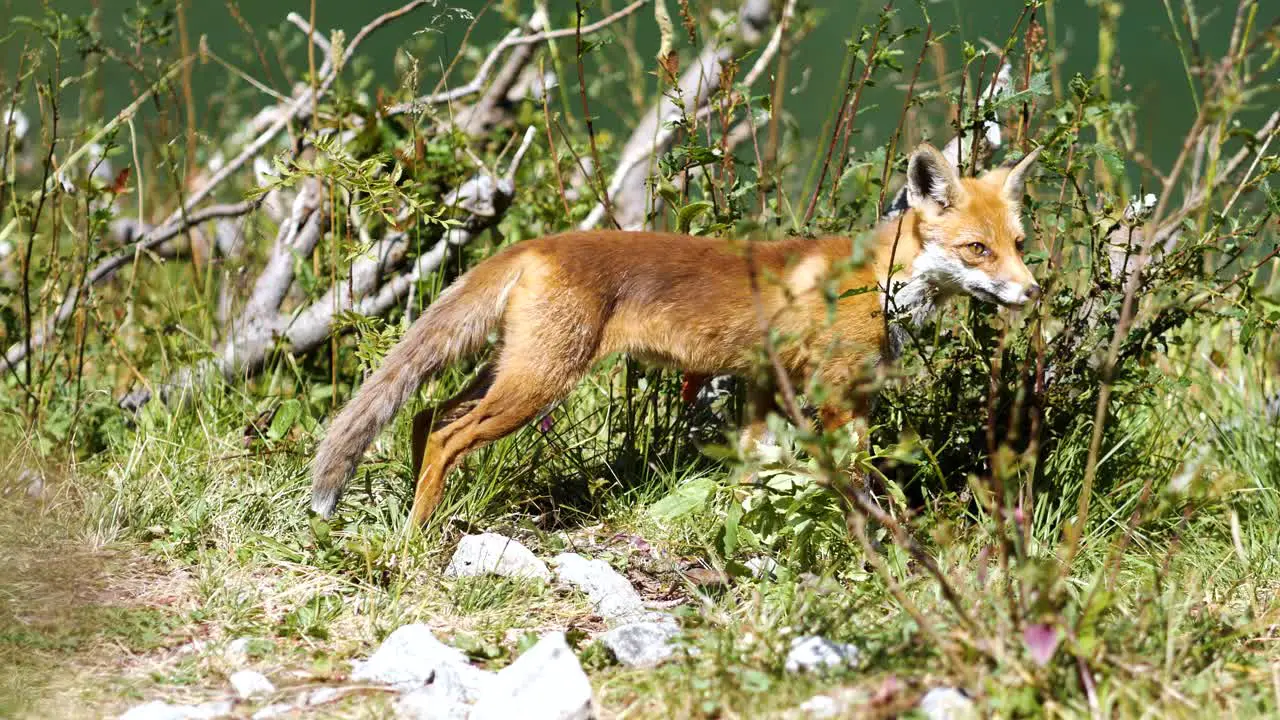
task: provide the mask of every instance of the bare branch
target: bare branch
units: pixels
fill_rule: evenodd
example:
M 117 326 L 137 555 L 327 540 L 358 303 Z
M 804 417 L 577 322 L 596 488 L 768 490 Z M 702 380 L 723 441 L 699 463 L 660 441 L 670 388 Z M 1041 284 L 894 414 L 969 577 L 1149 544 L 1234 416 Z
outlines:
M 481 64 L 473 78 L 466 84 L 445 92 L 422 96 L 412 101 L 391 106 L 384 111 L 387 116 L 419 111 L 433 105 L 448 103 L 476 94 L 484 87 L 493 68 L 505 52 L 512 48 L 537 44 L 561 38 L 573 37 L 578 31 L 574 27 L 558 30 L 541 32 L 530 35 L 521 35 L 519 29 L 512 30 L 489 54 Z M 583 36 L 598 32 L 625 18 L 647 4 L 651 0 L 635 0 L 631 4 L 596 22 L 582 27 L 580 31 Z M 535 15 L 530 24 L 547 22 L 545 16 Z
M 291 12 L 286 15 L 286 20 L 302 30 L 315 45 L 319 49 L 327 56 L 332 52 L 332 47 L 328 40 L 320 33 L 311 26 L 309 22 L 295 12 Z
M 720 87 L 721 67 L 735 55 L 732 45 L 713 45 L 704 49 L 688 70 L 682 74 L 673 93 L 679 102 L 664 97 L 650 109 L 635 128 L 622 150 L 618 165 L 607 190 L 616 221 L 623 229 L 638 229 L 645 223 L 649 202 L 646 181 L 651 174 L 654 159 L 668 148 L 678 129 L 672 124 L 686 117 L 694 117 Z M 755 44 L 761 37 L 761 29 L 769 25 L 773 17 L 772 3 L 767 0 L 745 0 L 739 11 L 738 40 L 745 44 Z M 753 81 L 760 76 L 780 47 L 782 29 L 786 23 L 777 23 L 771 39 L 752 70 L 746 77 Z M 589 229 L 599 224 L 605 217 L 604 203 L 599 203 L 580 224 L 580 228 Z M 787 18 L 794 12 L 795 0 L 788 0 L 782 15 Z
M 277 239 L 276 249 L 231 337 L 222 346 L 215 359 L 177 371 L 157 388 L 166 402 L 180 398 L 199 383 L 216 376 L 230 379 L 259 371 L 275 349 L 301 355 L 320 347 L 333 331 L 335 316 L 351 310 L 368 315 L 383 315 L 403 300 L 418 280 L 440 267 L 456 248 L 468 243 L 501 220 L 513 199 L 515 174 L 537 132 L 530 126 L 505 175 L 498 178 L 483 171 L 450 193 L 443 203 L 464 212 L 463 223 L 444 232 L 431 249 L 416 258 L 411 266 L 396 273 L 407 257 L 410 246 L 408 233 L 398 231 L 387 235 L 353 263 L 348 279 L 340 280 L 319 298 L 293 313 L 277 311 L 293 275 L 283 262 L 297 254 L 309 253 L 318 238 L 321 219 L 319 189 L 311 200 L 305 187 L 295 204 L 293 214 Z M 151 390 L 143 387 L 121 399 L 120 406 L 134 411 L 152 399 Z
M 104 260 L 88 273 L 83 283 L 69 291 L 52 318 L 25 343 L 17 343 L 9 348 L 5 357 L 10 367 L 22 362 L 30 351 L 39 348 L 49 339 L 56 327 L 70 317 L 80 298 L 89 288 L 111 277 L 118 269 L 131 262 L 141 251 L 152 251 L 162 243 L 209 219 L 231 217 L 247 213 L 258 205 L 257 201 L 246 201 L 238 204 L 220 206 L 203 211 L 194 210 L 224 182 L 265 149 L 291 121 L 307 117 L 313 104 L 313 92 L 307 88 L 280 112 L 275 113 L 271 123 L 233 159 L 217 170 L 209 179 L 188 195 L 185 202 L 153 230 L 133 236 L 133 245 Z M 428 0 L 414 0 L 397 9 L 383 14 L 364 26 L 351 41 L 344 52 L 340 65 L 344 66 L 359 46 L 369 35 L 389 22 L 427 4 Z M 157 85 L 153 85 L 87 143 L 68 156 L 62 167 L 69 167 L 102 136 L 128 118 L 154 92 Z M 320 70 L 323 79 L 315 91 L 316 98 L 325 94 L 334 82 L 341 67 L 333 68 L 331 53 Z M 189 57 L 174 65 L 165 77 L 171 77 L 184 63 L 192 61 Z

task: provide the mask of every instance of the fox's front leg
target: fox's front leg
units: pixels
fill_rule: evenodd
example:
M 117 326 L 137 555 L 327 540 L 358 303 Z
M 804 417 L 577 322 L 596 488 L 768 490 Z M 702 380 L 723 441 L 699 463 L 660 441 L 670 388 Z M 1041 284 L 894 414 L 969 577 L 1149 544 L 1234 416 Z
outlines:
M 758 447 L 767 444 L 773 444 L 774 440 L 767 426 L 767 419 L 770 412 L 781 414 L 772 386 L 753 384 L 748 387 L 744 420 L 739 439 L 739 450 L 743 456 L 758 456 Z

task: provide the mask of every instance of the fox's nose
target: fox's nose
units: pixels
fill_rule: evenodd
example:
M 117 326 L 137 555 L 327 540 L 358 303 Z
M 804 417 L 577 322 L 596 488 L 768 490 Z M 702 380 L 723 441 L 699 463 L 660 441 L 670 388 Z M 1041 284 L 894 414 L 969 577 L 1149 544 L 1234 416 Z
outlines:
M 1033 302 L 1042 296 L 1042 288 L 1037 284 L 1033 283 L 1027 287 L 1025 291 L 1028 302 Z

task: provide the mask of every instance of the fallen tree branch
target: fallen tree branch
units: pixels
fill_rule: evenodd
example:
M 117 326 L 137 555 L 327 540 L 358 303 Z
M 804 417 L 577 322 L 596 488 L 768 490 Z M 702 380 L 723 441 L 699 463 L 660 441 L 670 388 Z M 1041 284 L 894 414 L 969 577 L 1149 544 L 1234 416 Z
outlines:
M 367 315 L 383 315 L 404 299 L 419 279 L 439 268 L 455 249 L 467 244 L 500 221 L 514 197 L 516 172 L 536 134 L 536 128 L 529 127 L 504 176 L 497 177 L 483 171 L 447 195 L 443 203 L 464 213 L 462 224 L 444 231 L 429 250 L 418 256 L 408 268 L 400 268 L 409 253 L 409 234 L 397 230 L 379 241 L 354 263 L 348 278 L 339 280 L 320 297 L 295 312 L 265 312 L 273 303 L 277 309 L 292 277 L 277 269 L 274 282 L 262 279 L 270 274 L 265 271 L 240 322 L 214 358 L 176 371 L 168 381 L 156 385 L 164 402 L 179 400 L 200 383 L 217 376 L 229 380 L 259 371 L 275 350 L 301 355 L 320 347 L 333 333 L 335 317 L 350 310 Z M 314 240 L 304 234 L 323 217 L 316 200 L 315 210 L 301 192 L 290 227 L 282 228 L 273 258 L 284 256 L 286 250 L 302 250 Z M 152 388 L 141 388 L 121 398 L 120 407 L 134 412 L 152 399 Z M 309 211 L 309 220 L 301 217 Z
M 669 147 L 679 129 L 672 125 L 683 118 L 695 117 L 720 87 L 723 65 L 735 56 L 734 42 L 727 45 L 713 44 L 704 49 L 679 79 L 673 91 L 676 101 L 665 97 L 654 105 L 641 120 L 624 145 L 614 174 L 606 191 L 615 221 L 624 229 L 639 229 L 645 224 L 650 202 L 647 184 L 655 159 Z M 759 42 L 763 31 L 773 21 L 773 8 L 770 0 L 744 0 L 739 12 L 737 42 L 750 46 Z M 749 77 L 753 82 L 780 48 L 783 23 L 777 23 L 771 40 Z M 605 202 L 599 202 L 579 225 L 580 229 L 594 228 L 605 218 Z M 788 0 L 783 10 L 784 18 L 794 12 L 795 0 Z
M 346 62 L 369 35 L 389 22 L 427 4 L 429 0 L 414 0 L 397 9 L 380 15 L 361 29 L 347 46 L 336 68 L 331 52 L 320 70 L 322 80 L 314 91 L 306 89 L 233 159 L 221 167 L 205 182 L 187 197 L 186 201 L 152 231 L 136 236 L 129 246 L 103 260 L 86 274 L 84 281 L 69 291 L 52 317 L 27 341 L 16 343 L 7 350 L 5 360 L 12 368 L 26 359 L 28 353 L 42 347 L 58 327 L 70 317 L 82 296 L 92 287 L 110 278 L 118 269 L 132 262 L 142 251 L 153 251 L 161 244 L 207 220 L 245 214 L 257 206 L 257 201 L 247 201 L 204 214 L 196 210 L 219 186 L 265 149 L 290 122 L 308 117 L 313 105 L 313 95 L 317 99 L 328 91 Z M 154 84 L 92 139 L 68 157 L 63 167 L 69 167 L 103 135 L 126 119 L 155 90 Z M 181 68 L 180 63 L 174 66 L 166 78 Z M 191 62 L 190 56 L 181 62 Z
M 631 4 L 596 22 L 581 27 L 581 29 L 571 28 L 540 32 L 530 35 L 522 35 L 519 29 L 513 30 L 492 50 L 479 67 L 474 77 L 466 84 L 447 91 L 423 96 L 411 101 L 390 106 L 383 111 L 388 116 L 420 111 L 430 106 L 453 102 L 477 93 L 484 87 L 493 68 L 505 52 L 513 48 L 541 43 L 561 38 L 573 37 L 579 33 L 584 36 L 598 32 L 623 19 L 650 2 L 650 0 L 635 0 Z M 547 18 L 539 13 L 531 20 L 531 24 L 545 23 Z

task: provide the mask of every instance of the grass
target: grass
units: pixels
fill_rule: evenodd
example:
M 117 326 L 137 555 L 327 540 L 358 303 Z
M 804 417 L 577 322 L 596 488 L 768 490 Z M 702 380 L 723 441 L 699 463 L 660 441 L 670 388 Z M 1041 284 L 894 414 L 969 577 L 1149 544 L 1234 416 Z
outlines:
M 6 667 L 5 710 L 39 714 L 89 701 L 96 710 L 140 697 L 196 698 L 221 692 L 233 665 L 222 657 L 231 638 L 251 638 L 249 663 L 291 688 L 341 679 L 347 665 L 401 623 L 425 622 L 484 666 L 500 667 L 516 655 L 529 633 L 569 627 L 609 717 L 758 716 L 789 712 L 813 694 L 840 688 L 870 715 L 907 710 L 926 689 L 942 684 L 965 686 L 996 714 L 1088 715 L 1085 694 L 1046 695 L 1038 683 L 1077 674 L 1061 655 L 1044 669 L 1027 662 L 999 593 L 1003 579 L 989 552 L 991 537 L 958 496 L 942 495 L 914 521 L 934 533 L 931 547 L 989 637 L 946 621 L 962 647 L 986 643 L 999 662 L 959 668 L 929 645 L 848 540 L 817 563 L 781 566 L 774 581 L 730 573 L 727 583 L 708 581 L 696 570 L 743 559 L 751 552 L 723 553 L 723 498 L 733 494 L 734 467 L 711 465 L 682 477 L 642 464 L 601 482 L 599 458 L 619 451 L 598 410 L 610 402 L 605 384 L 588 385 L 555 414 L 554 433 L 530 428 L 474 457 L 450 485 L 447 502 L 459 517 L 423 535 L 406 535 L 404 521 L 408 489 L 403 427 L 386 435 L 331 530 L 316 532 L 304 516 L 308 433 L 292 433 L 260 455 L 242 452 L 245 418 L 214 399 L 180 415 L 146 414 L 124 445 L 68 471 L 51 501 L 17 497 L 6 503 L 5 546 L 25 553 L 5 566 L 6 606 L 0 648 Z M 1062 639 L 1064 646 L 1092 658 L 1096 708 L 1109 715 L 1197 716 L 1209 709 L 1234 716 L 1264 715 L 1276 710 L 1275 594 L 1280 573 L 1273 551 L 1280 520 L 1273 512 L 1278 452 L 1252 392 L 1227 379 L 1258 372 L 1260 361 L 1239 355 L 1218 379 L 1169 359 L 1169 379 L 1148 410 L 1122 419 L 1135 430 L 1110 452 L 1199 459 L 1190 491 L 1207 498 L 1197 509 L 1125 533 L 1127 488 L 1099 496 L 1099 520 L 1077 566 L 1059 590 L 1072 596 L 1104 589 L 1105 597 L 1082 605 L 1100 617 L 1089 635 Z M 588 638 L 604 626 L 578 594 L 537 583 L 488 578 L 446 579 L 441 574 L 452 543 L 462 532 L 481 528 L 510 533 L 545 558 L 566 548 L 604 558 L 629 572 L 650 598 L 683 601 L 675 610 L 688 630 L 685 651 L 657 671 L 622 669 Z M 785 673 L 783 662 L 792 637 L 816 633 L 861 647 L 864 660 L 857 667 L 808 677 Z M 884 559 L 904 591 L 928 618 L 955 618 L 935 586 L 891 543 Z M 691 477 L 711 478 L 720 491 L 676 516 L 652 511 Z M 321 717 L 362 717 L 386 698 L 326 705 Z M 209 643 L 193 654 L 175 654 L 191 638 Z M 1119 534 L 1129 538 L 1118 560 L 1108 557 Z M 1032 529 L 1037 542 L 1051 549 L 1048 530 Z M 642 448 L 661 433 L 650 427 L 638 439 Z
M 320 685 L 344 685 L 351 666 L 398 626 L 420 621 L 485 668 L 503 668 L 543 631 L 566 630 L 607 718 L 800 717 L 799 705 L 818 693 L 841 699 L 855 717 L 911 716 L 925 691 L 961 687 L 996 717 L 1243 717 L 1280 715 L 1280 559 L 1280 421 L 1277 416 L 1276 156 L 1243 107 L 1274 98 L 1274 27 L 1241 13 L 1235 50 L 1188 73 L 1202 109 L 1183 151 L 1184 178 L 1169 178 L 1134 141 L 1141 115 L 1108 78 L 1072 77 L 1063 90 L 1033 2 L 1010 37 L 1018 94 L 991 109 L 1043 152 L 1044 171 L 1025 210 L 1035 272 L 1046 292 L 1037 308 L 1015 316 L 960 299 L 910 344 L 874 415 L 869 454 L 846 432 L 816 434 L 773 418 L 778 457 L 740 459 L 716 414 L 734 416 L 740 397 L 692 410 L 682 402 L 678 375 L 619 358 L 601 366 L 547 418 L 471 456 L 453 476 L 433 522 L 419 533 L 405 525 L 411 498 L 408 407 L 372 446 L 331 522 L 308 517 L 308 467 L 325 420 L 401 333 L 405 315 L 343 318 L 344 336 L 311 354 L 274 353 L 254 377 L 199 384 L 185 402 L 121 412 L 118 396 L 219 352 L 221 292 L 236 299 L 276 233 L 264 212 L 253 217 L 246 256 L 163 262 L 146 255 L 84 301 L 49 351 L 3 375 L 0 474 L 0 716 L 102 718 L 148 698 L 191 703 L 226 696 L 230 672 L 251 666 L 277 683 L 277 695 L 236 709 L 243 715 Z M 852 148 L 837 188 L 819 187 L 812 224 L 795 217 L 811 198 L 797 190 L 835 148 L 836 138 L 794 138 L 786 112 L 771 129 L 781 147 L 718 155 L 714 125 L 687 135 L 656 164 L 655 190 L 668 204 L 657 221 L 703 234 L 852 232 L 871 223 L 887 177 L 924 129 L 941 138 L 951 117 L 970 122 L 973 92 L 925 39 L 938 81 L 905 102 L 894 147 Z M 284 186 L 313 173 L 334 186 L 364 188 L 373 207 L 416 207 L 435 218 L 441 195 L 483 165 L 505 166 L 525 124 L 538 129 L 501 222 L 415 285 L 414 314 L 463 269 L 509 243 L 574 227 L 595 202 L 546 190 L 574 173 L 591 140 L 574 112 L 622 75 L 604 73 L 558 107 L 519 102 L 508 122 L 481 139 L 388 123 L 352 142 L 352 158 L 310 166 L 281 155 Z M 43 180 L 35 163 L 0 181 L 0 238 L 37 260 L 0 259 L 0 291 L 20 302 L 0 307 L 0 335 L 8 346 L 55 309 L 60 291 L 104 251 L 109 211 L 89 212 L 107 189 L 88 185 L 80 196 Z M 458 538 L 482 530 L 514 536 L 546 560 L 566 550 L 606 560 L 685 627 L 678 654 L 658 669 L 623 668 L 593 637 L 606 627 L 581 594 L 555 584 L 442 574 Z M 1207 201 L 1181 218 L 1182 239 L 1129 287 L 1110 260 L 1135 221 L 1122 208 L 1155 186 L 1171 211 L 1198 187 Z M 299 260 L 285 310 L 314 301 L 364 247 L 334 229 L 313 256 Z M 786 672 L 785 657 L 794 638 L 816 634 L 860 648 L 858 665 L 809 675 Z M 882 39 L 862 80 L 901 85 L 897 56 L 919 33 L 888 14 L 861 34 Z M 139 122 L 141 164 L 188 177 L 177 132 Z M 384 717 L 393 710 L 385 690 L 359 688 L 303 714 L 316 717 Z M 91 24 L 52 22 L 29 29 L 36 46 L 97 53 Z M 371 76 L 351 71 L 325 100 L 378 124 Z M 586 48 L 584 64 L 622 63 L 636 76 L 649 66 L 627 41 Z M 851 510 L 828 487 L 853 467 L 870 473 L 869 507 Z M 153 209 L 182 194 L 151 173 L 120 190 Z M 458 366 L 433 379 L 411 406 L 441 399 L 462 387 L 474 368 Z M 131 36 L 168 37 L 165 13 L 130 15 Z M 956 50 L 971 75 L 1007 57 L 969 45 Z M 87 121 L 56 136 L 49 159 L 95 128 Z M 608 166 L 620 140 L 602 131 L 593 152 Z M 332 229 L 363 221 L 337 204 L 328 209 Z M 1257 156 L 1228 174 L 1218 164 L 1242 148 Z M 743 98 L 720 92 L 726 113 L 741 113 Z M 801 9 L 793 26 L 799 35 L 819 19 Z M 750 569 L 762 557 L 778 563 L 771 576 Z M 27 92 L 0 71 L 0 91 Z M 425 222 L 412 239 L 433 242 Z M 249 180 L 225 190 L 241 199 Z M 35 469 L 44 490 L 28 493 Z M 710 33 L 710 17 L 688 20 Z

